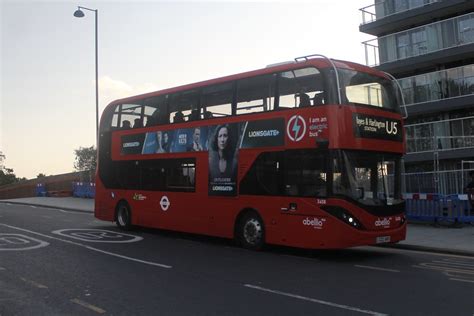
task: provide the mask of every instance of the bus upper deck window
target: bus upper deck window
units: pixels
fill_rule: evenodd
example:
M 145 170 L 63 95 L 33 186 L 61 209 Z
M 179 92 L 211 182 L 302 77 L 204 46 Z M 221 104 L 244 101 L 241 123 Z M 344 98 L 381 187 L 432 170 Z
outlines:
M 279 108 L 290 108 L 314 106 L 324 104 L 324 93 L 325 93 L 322 75 L 317 69 L 313 67 L 299 69 L 288 71 L 286 71 L 279 74 L 278 82 L 279 90 Z

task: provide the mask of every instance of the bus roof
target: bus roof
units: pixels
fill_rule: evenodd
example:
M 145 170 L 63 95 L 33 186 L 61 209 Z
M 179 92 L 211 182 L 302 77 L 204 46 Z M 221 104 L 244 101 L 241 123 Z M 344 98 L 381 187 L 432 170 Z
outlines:
M 244 72 L 237 74 L 207 80 L 165 89 L 119 99 L 112 101 L 106 108 L 119 104 L 132 103 L 141 100 L 165 94 L 169 94 L 203 87 L 215 84 L 242 79 L 254 76 L 261 75 L 313 66 L 322 69 L 333 67 L 328 59 L 324 58 L 320 58 L 313 58 L 302 61 L 292 61 L 274 64 L 260 69 Z M 331 59 L 334 64 L 337 68 L 349 69 L 363 72 L 389 79 L 389 77 L 382 72 L 370 67 L 356 63 L 345 61 Z

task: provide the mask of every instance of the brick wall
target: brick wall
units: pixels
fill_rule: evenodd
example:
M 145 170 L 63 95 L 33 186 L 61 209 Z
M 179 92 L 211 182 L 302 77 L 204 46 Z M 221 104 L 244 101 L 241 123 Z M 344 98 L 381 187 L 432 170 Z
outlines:
M 94 174 L 90 178 L 89 172 L 75 172 L 71 173 L 50 176 L 39 179 L 28 180 L 8 185 L 0 186 L 0 199 L 7 199 L 27 197 L 32 197 L 36 196 L 36 188 L 37 184 L 41 183 L 45 184 L 47 191 L 72 191 L 72 182 L 94 182 Z

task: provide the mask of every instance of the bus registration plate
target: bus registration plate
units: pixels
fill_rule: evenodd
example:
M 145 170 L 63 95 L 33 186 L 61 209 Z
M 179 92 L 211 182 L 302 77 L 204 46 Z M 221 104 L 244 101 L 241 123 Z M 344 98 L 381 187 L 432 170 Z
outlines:
M 378 244 L 382 243 L 386 243 L 390 242 L 391 238 L 390 236 L 378 236 L 380 237 L 376 237 L 376 243 Z

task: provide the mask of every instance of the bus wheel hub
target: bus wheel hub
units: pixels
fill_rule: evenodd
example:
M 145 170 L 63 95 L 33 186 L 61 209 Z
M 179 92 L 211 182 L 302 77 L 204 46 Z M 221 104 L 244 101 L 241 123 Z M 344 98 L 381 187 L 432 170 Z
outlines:
M 251 219 L 245 223 L 244 230 L 244 236 L 246 241 L 250 244 L 254 244 L 259 241 L 262 237 L 262 233 L 263 233 L 261 225 L 256 219 Z

